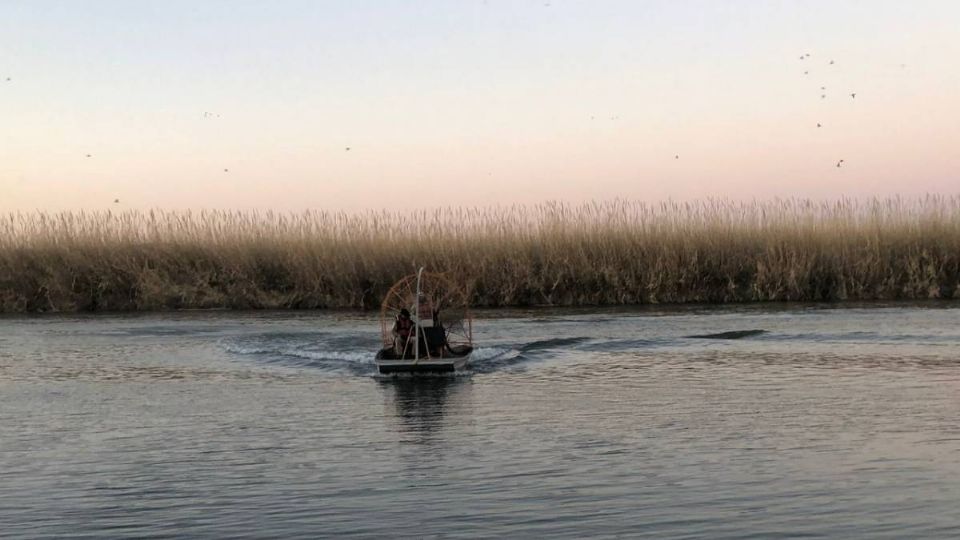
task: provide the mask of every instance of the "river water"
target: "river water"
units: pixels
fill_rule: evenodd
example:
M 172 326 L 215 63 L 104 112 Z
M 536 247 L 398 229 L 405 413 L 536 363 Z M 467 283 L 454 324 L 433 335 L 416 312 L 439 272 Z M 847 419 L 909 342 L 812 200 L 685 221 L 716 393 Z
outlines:
M 372 359 L 379 342 L 379 324 L 364 313 L 213 313 L 0 319 L 0 529 L 4 537 L 429 537 L 876 538 L 952 538 L 960 533 L 960 303 L 853 306 L 789 305 L 770 307 L 483 311 L 475 319 L 476 360 L 473 369 L 463 375 L 414 379 L 377 377 Z

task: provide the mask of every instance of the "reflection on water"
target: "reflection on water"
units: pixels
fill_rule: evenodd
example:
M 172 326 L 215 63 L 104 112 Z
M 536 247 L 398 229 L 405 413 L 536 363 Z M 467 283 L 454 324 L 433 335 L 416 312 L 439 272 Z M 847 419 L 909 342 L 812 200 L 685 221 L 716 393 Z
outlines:
M 415 377 L 404 376 L 400 377 L 377 377 L 377 383 L 384 392 L 385 406 L 385 416 L 394 418 L 398 432 L 406 435 L 399 441 L 403 444 L 431 446 L 443 437 L 442 430 L 446 428 L 447 417 L 453 408 L 462 409 L 468 406 L 470 381 L 468 377 L 458 376 L 425 376 Z
M 448 395 L 455 385 L 461 384 L 457 377 L 447 376 L 430 376 L 426 377 L 406 377 L 378 378 L 379 385 L 384 388 L 387 399 L 395 411 L 399 428 L 403 431 L 419 435 L 415 442 L 422 443 L 428 439 L 431 433 L 442 428 Z

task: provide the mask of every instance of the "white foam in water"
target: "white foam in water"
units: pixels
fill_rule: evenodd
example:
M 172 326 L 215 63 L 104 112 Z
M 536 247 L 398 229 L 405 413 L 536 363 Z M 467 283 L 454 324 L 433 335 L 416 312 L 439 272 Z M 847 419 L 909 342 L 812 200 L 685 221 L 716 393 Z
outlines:
M 225 350 L 229 353 L 244 355 L 270 354 L 280 352 L 272 348 L 252 347 L 245 347 L 234 345 L 228 345 Z
M 286 356 L 290 356 L 317 361 L 332 361 L 371 364 L 373 363 L 374 353 L 367 352 L 347 351 L 315 351 L 299 349 L 286 349 L 280 352 Z
M 509 359 L 516 356 L 520 353 L 515 349 L 492 347 L 479 347 L 474 350 L 471 355 L 471 363 L 481 362 L 500 359 L 509 357 L 506 355 L 510 354 Z
M 316 349 L 316 344 L 292 344 L 288 341 L 277 343 L 283 346 L 246 346 L 235 344 L 226 345 L 225 350 L 229 353 L 247 356 L 259 357 L 273 364 L 285 364 L 292 367 L 335 368 L 371 368 L 374 363 L 374 353 L 365 351 L 321 350 Z
M 475 349 L 471 357 L 470 364 L 470 368 L 481 372 L 499 369 L 505 364 L 509 365 L 513 363 L 515 359 L 521 357 L 521 351 L 512 348 L 492 347 Z

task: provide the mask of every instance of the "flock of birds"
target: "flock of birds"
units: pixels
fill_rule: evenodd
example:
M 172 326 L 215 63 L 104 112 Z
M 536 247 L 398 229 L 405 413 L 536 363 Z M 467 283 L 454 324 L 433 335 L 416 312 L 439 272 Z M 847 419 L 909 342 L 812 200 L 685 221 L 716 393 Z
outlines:
M 820 97 L 822 99 L 827 99 L 827 94 L 825 93 L 827 89 L 824 85 L 819 88 L 821 92 Z M 799 60 L 803 61 L 809 59 L 812 55 L 809 53 L 805 53 L 799 56 Z M 845 159 L 839 159 L 836 163 L 836 167 L 839 168 L 845 163 Z M 857 95 L 856 91 L 849 94 L 851 99 L 855 99 Z M 619 116 L 612 116 L 608 119 L 612 121 L 620 119 Z M 831 59 L 826 65 L 835 65 L 835 60 Z M 816 122 L 816 128 L 822 128 L 823 126 L 821 122 Z M 810 74 L 809 69 L 802 72 L 805 76 Z M 679 160 L 679 154 L 675 154 L 674 159 Z M 589 120 L 595 120 L 596 116 L 591 116 Z M 906 67 L 901 63 L 900 68 Z M 548 7 L 550 4 L 548 3 L 544 6 Z
M 221 118 L 220 114 L 207 111 L 203 111 L 203 118 Z M 810 52 L 799 55 L 799 61 L 804 61 L 811 58 Z M 819 98 L 826 99 L 826 86 L 820 86 L 821 93 Z M 845 159 L 839 159 L 836 163 L 836 167 L 839 168 L 845 163 Z M 856 98 L 856 92 L 851 92 L 849 95 L 852 100 Z M 12 82 L 12 77 L 6 76 L 5 82 Z M 835 61 L 831 59 L 826 65 L 835 65 Z M 609 120 L 618 120 L 620 116 L 612 116 Z M 816 128 L 822 128 L 822 123 L 817 121 Z M 804 70 L 803 73 L 805 76 L 810 74 L 810 70 Z M 229 169 L 224 167 L 223 172 L 229 174 Z M 343 150 L 349 152 L 352 148 L 348 146 Z M 674 159 L 679 161 L 679 154 L 675 154 Z M 88 153 L 85 158 L 91 158 L 94 156 Z M 120 200 L 115 198 L 114 203 L 119 204 Z M 549 7 L 550 3 L 546 3 L 544 7 Z M 594 120 L 595 116 L 591 116 L 591 120 Z
M 822 99 L 826 99 L 827 94 L 825 93 L 827 89 L 824 85 L 819 88 L 821 92 L 820 97 Z M 803 53 L 805 54 L 800 55 L 799 60 L 802 61 L 809 59 L 812 56 L 808 53 Z M 839 168 L 842 166 L 845 161 L 844 159 L 839 159 L 836 163 L 836 167 Z M 852 92 L 849 94 L 851 99 L 856 99 L 856 92 Z M 835 61 L 832 58 L 826 65 L 834 65 Z M 822 128 L 822 123 L 817 121 L 816 126 L 818 128 Z M 802 73 L 805 75 L 809 75 L 810 71 L 806 70 Z

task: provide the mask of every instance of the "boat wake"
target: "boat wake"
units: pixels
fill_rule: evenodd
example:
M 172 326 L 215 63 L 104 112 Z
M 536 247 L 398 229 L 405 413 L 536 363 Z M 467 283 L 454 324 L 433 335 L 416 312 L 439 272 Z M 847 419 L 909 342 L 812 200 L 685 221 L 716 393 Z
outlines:
M 326 333 L 312 332 L 295 334 L 260 334 L 234 339 L 224 344 L 225 350 L 229 353 L 265 367 L 272 367 L 319 370 L 333 374 L 368 375 L 376 373 L 376 368 L 371 350 L 375 350 L 377 342 L 370 344 L 358 336 L 347 339 L 342 336 L 332 337 Z
M 565 338 L 554 338 L 538 340 L 526 343 L 485 348 L 479 348 L 475 351 L 471 361 L 471 370 L 477 373 L 489 373 L 508 370 L 524 370 L 538 362 L 559 356 L 566 352 L 574 350 L 580 345 L 590 341 L 590 337 L 569 337 Z
M 724 339 L 728 340 L 741 339 L 760 335 L 766 333 L 766 331 L 761 329 L 751 329 L 749 330 L 743 330 L 722 332 L 718 333 L 685 336 L 688 338 L 697 339 Z
M 315 370 L 334 375 L 379 376 L 374 357 L 380 343 L 357 336 L 345 337 L 341 335 L 335 337 L 319 332 L 293 334 L 264 334 L 244 336 L 226 341 L 222 345 L 226 352 L 245 361 L 264 367 L 292 369 Z M 581 343 L 588 338 L 561 338 L 535 341 L 525 344 L 483 347 L 475 348 L 467 370 L 455 376 L 468 375 L 472 373 L 486 373 L 515 368 L 527 362 L 543 359 L 546 353 Z
M 521 346 L 519 351 L 528 352 L 542 350 L 546 350 L 571 347 L 588 341 L 591 338 L 585 337 L 567 337 L 565 338 L 554 338 L 534 341 L 530 343 Z
M 320 332 L 255 334 L 231 338 L 223 343 L 227 353 L 263 367 L 309 370 L 335 375 L 376 376 L 378 371 L 374 356 L 381 345 L 378 340 L 371 340 L 369 335 Z M 484 347 L 477 347 L 472 353 L 467 369 L 456 375 L 485 374 L 501 371 L 523 371 L 550 361 L 577 358 L 586 353 L 611 353 L 682 345 L 675 339 L 619 339 L 573 336 L 567 337 L 539 339 L 518 343 L 499 343 Z M 720 339 L 737 339 L 762 333 L 761 329 L 689 337 Z

